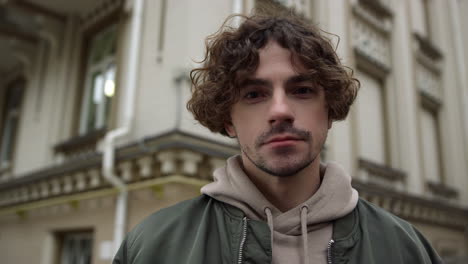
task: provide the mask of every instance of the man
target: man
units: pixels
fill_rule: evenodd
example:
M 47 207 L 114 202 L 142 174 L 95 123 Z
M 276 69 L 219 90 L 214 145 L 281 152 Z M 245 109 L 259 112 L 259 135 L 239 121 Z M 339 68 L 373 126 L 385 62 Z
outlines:
M 441 263 L 439 257 L 422 235 L 410 224 L 357 197 L 359 193 L 351 187 L 351 177 L 336 163 L 320 164 L 320 154 L 333 121 L 344 119 L 357 94 L 359 83 L 341 64 L 332 46 L 319 30 L 294 17 L 272 17 L 252 16 L 245 19 L 239 28 L 222 30 L 208 39 L 207 52 L 203 67 L 192 71 L 193 95 L 187 106 L 199 122 L 211 130 L 238 139 L 242 155 L 229 158 L 226 166 L 214 172 L 214 182 L 203 187 L 201 196 L 155 213 L 140 224 L 128 235 L 113 263 L 351 263 Z

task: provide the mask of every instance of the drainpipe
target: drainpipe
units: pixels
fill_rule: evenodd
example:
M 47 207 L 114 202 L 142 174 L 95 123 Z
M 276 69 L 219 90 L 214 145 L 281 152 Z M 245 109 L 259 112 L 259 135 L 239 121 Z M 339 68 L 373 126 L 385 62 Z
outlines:
M 134 103 L 135 93 L 137 86 L 137 73 L 141 34 L 142 18 L 142 13 L 144 0 L 133 0 L 133 6 L 131 7 L 132 17 L 130 32 L 130 38 L 127 61 L 128 61 L 128 73 L 123 91 L 125 91 L 123 98 L 125 98 L 123 113 L 123 122 L 122 126 L 113 130 L 108 132 L 105 137 L 103 143 L 103 154 L 102 173 L 105 179 L 113 185 L 119 192 L 116 203 L 113 249 L 115 254 L 116 253 L 126 233 L 126 225 L 128 202 L 128 192 L 126 184 L 114 174 L 115 156 L 115 142 L 118 138 L 128 135 L 131 129 L 134 117 Z

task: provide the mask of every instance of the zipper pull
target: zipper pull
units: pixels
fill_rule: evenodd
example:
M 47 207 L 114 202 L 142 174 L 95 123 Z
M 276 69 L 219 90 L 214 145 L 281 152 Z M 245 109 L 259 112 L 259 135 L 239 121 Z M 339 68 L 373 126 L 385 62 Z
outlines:
M 331 239 L 328 244 L 327 251 L 327 260 L 328 264 L 333 264 L 332 259 L 332 247 L 335 242 L 333 239 Z

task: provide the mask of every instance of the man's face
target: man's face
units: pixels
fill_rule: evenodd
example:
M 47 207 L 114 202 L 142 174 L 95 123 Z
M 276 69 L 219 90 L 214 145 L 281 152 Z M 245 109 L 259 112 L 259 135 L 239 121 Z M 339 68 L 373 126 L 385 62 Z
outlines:
M 275 41 L 269 41 L 266 46 L 259 51 L 259 64 L 255 73 L 241 86 L 240 99 L 232 106 L 231 113 L 232 123 L 226 124 L 225 128 L 230 136 L 237 137 L 241 148 L 243 165 L 249 173 L 258 169 L 275 176 L 288 176 L 296 174 L 314 162 L 320 162 L 319 154 L 326 139 L 328 130 L 331 126 L 331 122 L 328 118 L 328 111 L 325 100 L 323 88 L 316 85 L 300 71 L 302 65 L 292 64 L 290 51 L 281 47 Z

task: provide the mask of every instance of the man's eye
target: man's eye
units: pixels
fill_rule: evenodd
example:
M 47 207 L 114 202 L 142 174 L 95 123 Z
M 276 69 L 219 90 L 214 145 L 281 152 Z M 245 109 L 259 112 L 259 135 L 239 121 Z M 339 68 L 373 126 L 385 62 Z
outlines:
M 244 96 L 244 98 L 249 99 L 253 99 L 257 98 L 261 96 L 260 92 L 256 91 L 249 91 L 251 92 L 247 92 Z
M 255 90 L 251 90 L 244 93 L 242 98 L 245 102 L 250 104 L 254 103 L 258 103 L 262 101 L 267 97 L 267 93 L 261 89 L 259 90 L 253 89 Z
M 298 95 L 304 94 L 302 95 L 307 94 L 311 94 L 315 93 L 315 90 L 309 87 L 298 87 L 300 88 L 296 88 L 293 93 L 296 94 L 300 94 Z

